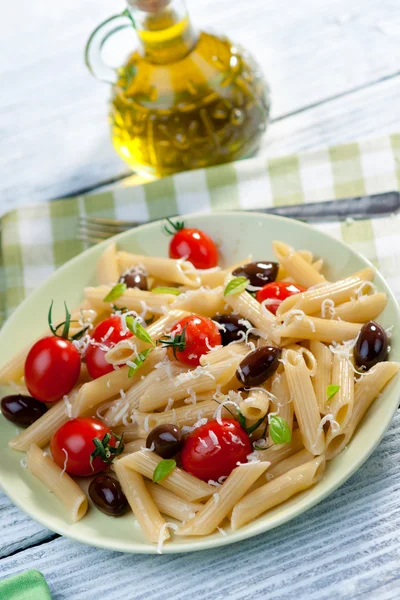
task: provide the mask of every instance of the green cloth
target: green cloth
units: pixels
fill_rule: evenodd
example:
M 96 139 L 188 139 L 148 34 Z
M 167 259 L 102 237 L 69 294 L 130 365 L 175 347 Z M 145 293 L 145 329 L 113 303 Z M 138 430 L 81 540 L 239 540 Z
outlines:
M 187 172 L 139 186 L 130 186 L 129 178 L 105 191 L 39 205 L 25 207 L 6 214 L 0 221 L 0 324 L 32 290 L 49 277 L 55 269 L 81 252 L 86 247 L 77 237 L 78 217 L 86 215 L 143 221 L 170 215 L 231 209 L 245 209 L 298 204 L 397 190 L 400 184 L 400 133 L 379 138 L 270 159 L 260 157 L 207 169 Z M 399 245 L 400 215 L 364 221 L 318 224 L 318 228 L 344 241 L 363 254 L 378 266 L 396 295 L 400 298 L 400 250 Z
M 0 600 L 51 600 L 51 593 L 43 575 L 38 571 L 32 569 L 10 578 L 0 581 Z

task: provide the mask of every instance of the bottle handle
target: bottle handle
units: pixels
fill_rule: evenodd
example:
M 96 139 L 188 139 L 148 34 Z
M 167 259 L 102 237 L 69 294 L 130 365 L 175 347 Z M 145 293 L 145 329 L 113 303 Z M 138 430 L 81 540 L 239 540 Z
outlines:
M 101 55 L 103 47 L 107 40 L 116 33 L 128 27 L 135 27 L 134 21 L 129 9 L 125 9 L 122 13 L 117 14 L 110 17 L 98 25 L 91 34 L 87 42 L 85 49 L 85 62 L 88 69 L 95 78 L 101 81 L 109 83 L 115 83 L 117 79 L 117 70 L 107 65 L 103 60 Z M 129 22 L 125 22 L 127 18 Z

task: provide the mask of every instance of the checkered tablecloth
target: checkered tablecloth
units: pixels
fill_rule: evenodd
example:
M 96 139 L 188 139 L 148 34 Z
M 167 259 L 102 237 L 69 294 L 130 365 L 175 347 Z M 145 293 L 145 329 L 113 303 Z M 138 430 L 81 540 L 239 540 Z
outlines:
M 34 288 L 38 286 L 58 267 L 82 251 L 85 245 L 77 239 L 77 218 L 86 214 L 120 219 L 143 220 L 161 218 L 169 215 L 235 209 L 246 209 L 299 204 L 397 190 L 400 185 L 400 133 L 389 136 L 266 160 L 257 158 L 201 170 L 188 172 L 142 185 L 132 187 L 128 179 L 106 191 L 19 209 L 2 216 L 0 231 L 0 324 Z M 353 222 L 321 223 L 316 226 L 341 239 L 375 263 L 386 278 L 396 296 L 400 299 L 400 214 L 383 218 Z

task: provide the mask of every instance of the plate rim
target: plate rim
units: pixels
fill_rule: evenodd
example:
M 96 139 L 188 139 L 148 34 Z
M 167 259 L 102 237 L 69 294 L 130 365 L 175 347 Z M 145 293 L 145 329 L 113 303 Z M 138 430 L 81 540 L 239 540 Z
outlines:
M 190 538 L 190 543 L 175 542 L 171 544 L 165 544 L 162 549 L 162 554 L 175 554 L 200 551 L 237 543 L 265 533 L 293 520 L 321 502 L 345 483 L 366 461 L 378 446 L 391 423 L 397 409 L 395 405 L 392 411 L 388 411 L 385 419 L 381 426 L 381 433 L 356 461 L 342 470 L 335 483 L 325 490 L 307 497 L 298 496 L 298 501 L 287 516 L 284 511 L 274 517 L 273 523 L 263 526 L 262 515 L 246 526 L 225 536 L 214 534 L 200 539 L 195 537 Z M 182 221 L 200 218 L 212 219 L 227 215 L 244 215 L 267 220 L 295 223 L 300 228 L 312 231 L 329 238 L 346 249 L 350 254 L 355 256 L 368 266 L 372 267 L 392 302 L 397 317 L 396 321 L 400 326 L 400 306 L 386 280 L 369 259 L 342 240 L 325 231 L 321 231 L 304 221 L 263 212 L 239 210 L 190 213 L 178 216 Z M 2 482 L 1 488 L 10 500 L 28 516 L 50 531 L 83 544 L 107 550 L 135 554 L 157 554 L 157 548 L 155 544 L 130 541 L 128 547 L 123 547 L 119 544 L 107 544 L 106 541 L 86 539 L 84 535 L 73 531 L 72 525 L 66 523 L 65 527 L 53 527 L 40 514 L 27 510 L 23 503 Z M 138 230 L 143 230 L 154 227 L 164 221 L 166 216 L 159 219 L 144 223 L 133 228 L 115 235 L 86 249 L 59 267 L 44 281 L 23 300 L 3 325 L 0 331 L 0 341 L 7 332 L 24 308 L 36 295 L 40 295 L 42 288 L 56 273 L 60 274 L 81 260 L 82 256 L 88 256 L 112 242 L 128 238 Z M 398 377 L 395 390 L 400 391 L 400 379 Z

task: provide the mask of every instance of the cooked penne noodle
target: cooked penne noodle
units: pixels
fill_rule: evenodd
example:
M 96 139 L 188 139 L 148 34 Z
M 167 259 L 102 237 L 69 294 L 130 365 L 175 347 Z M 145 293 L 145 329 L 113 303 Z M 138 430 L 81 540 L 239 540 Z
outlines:
M 332 373 L 331 384 L 339 386 L 338 391 L 328 403 L 329 413 L 332 414 L 334 421 L 339 425 L 340 429 L 344 428 L 349 420 L 353 410 L 354 400 L 354 373 L 350 359 L 344 352 L 340 353 L 341 347 L 337 346 L 333 355 L 332 366 Z
M 188 520 L 194 516 L 204 506 L 200 503 L 190 502 L 184 500 L 169 490 L 159 485 L 146 480 L 145 484 L 154 502 L 161 513 L 181 521 Z
M 157 484 L 175 493 L 181 498 L 190 502 L 202 500 L 209 498 L 216 489 L 199 479 L 179 468 L 175 467 L 172 472 Z M 152 479 L 154 471 L 158 464 L 162 459 L 153 452 L 147 450 L 134 453 L 121 459 L 116 463 L 122 466 L 136 471 L 145 477 Z
M 246 290 L 241 293 L 229 295 L 224 298 L 227 305 L 230 306 L 233 311 L 240 314 L 243 318 L 247 320 L 257 329 L 269 339 L 276 344 L 279 344 L 280 336 L 276 321 L 274 315 L 269 311 L 252 296 Z M 228 283 L 229 279 L 225 282 Z
M 227 272 L 225 269 L 221 269 L 221 267 L 213 267 L 213 268 L 201 270 L 199 269 L 196 271 L 200 281 L 201 286 L 205 286 L 211 288 L 215 288 L 223 285 Z
M 316 397 L 314 391 L 309 371 L 304 360 L 303 355 L 292 350 L 284 352 L 284 368 L 287 379 L 290 395 L 293 401 L 295 414 L 297 419 L 302 436 L 304 446 L 310 452 L 315 455 L 321 454 L 324 450 L 325 444 L 325 438 L 323 430 L 320 427 L 320 416 Z
M 98 260 L 96 272 L 97 272 L 97 280 L 100 285 L 114 285 L 118 280 L 120 275 L 118 267 L 116 245 L 115 243 L 110 243 L 103 252 Z
M 324 262 L 323 259 L 320 259 L 312 263 L 312 266 L 316 271 L 320 273 L 323 267 Z
M 226 383 L 231 381 L 235 374 L 237 367 L 241 360 L 241 356 L 234 356 L 224 361 L 213 364 L 207 367 L 197 367 L 196 370 L 181 374 L 173 378 L 160 389 L 157 383 L 153 383 L 144 393 L 139 402 L 139 410 L 146 412 L 152 412 L 157 409 L 165 407 L 168 403 L 169 399 L 176 401 L 187 397 L 190 393 L 201 394 L 215 390 L 217 385 L 223 386 Z M 237 387 L 241 386 L 238 379 Z
M 200 358 L 200 363 L 203 367 L 209 365 L 224 361 L 232 357 L 236 357 L 240 356 L 243 358 L 250 352 L 250 348 L 244 343 L 237 343 L 222 347 L 217 347 L 213 349 L 209 352 Z
M 246 495 L 233 509 L 231 519 L 231 526 L 234 531 L 247 523 L 276 505 L 280 504 L 296 494 L 310 487 L 316 483 L 322 478 L 325 468 L 325 456 L 321 455 L 313 459 L 270 481 L 264 485 Z
M 278 260 L 289 276 L 293 277 L 296 282 L 302 286 L 308 288 L 325 281 L 325 279 L 299 252 L 295 252 L 292 248 L 283 242 L 275 241 L 272 245 L 274 253 Z
M 386 293 L 375 293 L 377 294 L 364 295 L 357 299 L 353 299 L 334 308 L 334 317 L 346 321 L 358 323 L 364 323 L 377 318 L 382 313 L 386 306 L 388 299 Z
M 337 305 L 347 301 L 351 298 L 365 281 L 372 281 L 375 274 L 375 269 L 368 267 L 344 279 L 331 283 L 325 282 L 325 284 L 306 291 L 300 294 L 295 294 L 284 300 L 277 310 L 277 318 L 281 317 L 291 309 L 301 310 L 307 314 L 313 314 L 320 310 L 322 303 L 326 300 L 331 300 Z
M 171 310 L 183 310 L 211 318 L 215 315 L 223 312 L 225 301 L 223 295 L 223 288 L 221 286 L 213 289 L 207 289 L 203 287 L 195 290 L 190 290 L 177 296 L 171 306 Z
M 282 367 L 272 376 L 271 389 L 271 394 L 275 399 L 271 401 L 270 410 L 271 413 L 276 413 L 287 422 L 289 428 L 292 432 L 293 427 L 294 407 L 293 402 L 290 396 L 286 375 Z M 271 438 L 269 443 L 272 443 Z
M 163 525 L 165 525 L 165 521 L 161 515 L 151 495 L 144 482 L 142 475 L 124 466 L 123 463 L 124 459 L 117 461 L 114 465 L 115 471 L 123 491 L 134 514 L 141 527 L 146 539 L 151 542 L 159 543 L 160 537 L 164 540 L 169 538 L 169 534 L 167 530 Z
M 66 473 L 46 454 L 34 443 L 29 448 L 27 455 L 27 467 L 30 472 L 43 482 L 47 489 L 55 495 L 59 501 L 63 504 L 70 519 L 73 524 L 83 518 L 87 511 L 88 507 L 88 501 L 86 495 L 70 476 Z
M 170 282 L 186 286 L 190 288 L 196 288 L 200 286 L 200 278 L 196 270 L 190 262 L 179 259 L 174 259 L 135 255 L 123 251 L 117 253 L 117 257 L 119 265 L 120 271 L 123 272 L 139 264 L 150 276 Z
M 272 466 L 291 456 L 304 448 L 304 446 L 301 433 L 299 429 L 295 429 L 292 433 L 292 438 L 290 442 L 285 444 L 273 445 L 264 450 L 259 450 L 258 452 L 260 460 L 269 462 Z
M 176 299 L 175 294 L 160 293 L 160 294 L 149 291 L 144 291 L 137 288 L 128 288 L 123 294 L 113 301 L 114 305 L 119 308 L 125 308 L 139 313 L 152 314 L 163 314 L 167 312 L 170 306 Z M 108 286 L 103 285 L 98 287 L 86 287 L 84 290 L 85 297 L 90 303 L 95 310 L 104 310 L 110 303 L 104 302 L 104 298 L 108 295 L 112 288 Z
M 334 341 L 343 342 L 355 338 L 358 334 L 361 328 L 361 324 L 339 321 L 328 320 L 315 317 L 303 316 L 301 319 L 294 318 L 292 322 L 285 326 L 283 323 L 280 333 L 283 340 L 285 338 L 309 340 L 317 340 L 322 342 L 331 343 Z
M 8 385 L 11 382 L 20 383 L 24 375 L 24 369 L 26 358 L 30 349 L 33 346 L 30 344 L 25 347 L 14 356 L 4 365 L 0 369 L 0 384 Z
M 310 349 L 314 356 L 317 362 L 317 369 L 313 378 L 313 385 L 319 408 L 319 412 L 324 415 L 329 412 L 327 400 L 327 388 L 331 383 L 332 361 L 332 354 L 328 346 L 316 340 L 312 340 L 310 343 Z
M 265 471 L 269 467 L 269 463 L 265 462 L 255 462 L 238 466 L 232 471 L 224 483 L 216 491 L 199 512 L 177 530 L 176 535 L 181 536 L 206 535 L 211 534 L 228 515 L 239 500 L 245 495 L 248 490 Z
M 267 481 L 281 476 L 295 468 L 306 463 L 314 458 L 312 454 L 305 449 L 300 450 L 300 451 L 272 466 L 270 468 L 266 474 Z
M 245 418 L 250 419 L 258 420 L 266 415 L 269 409 L 270 403 L 270 397 L 267 391 L 260 388 L 255 389 L 254 391 L 250 390 L 249 395 L 246 399 L 241 401 L 239 406 L 242 413 Z
M 326 441 L 326 454 L 327 460 L 330 460 L 339 454 L 349 442 L 364 415 L 373 401 L 389 382 L 400 370 L 400 363 L 390 362 L 381 362 L 376 365 L 356 382 L 354 392 L 354 408 L 344 430 L 335 431 L 330 428 L 327 434 Z

